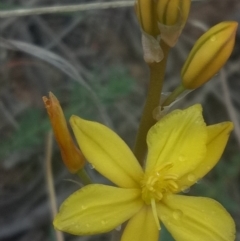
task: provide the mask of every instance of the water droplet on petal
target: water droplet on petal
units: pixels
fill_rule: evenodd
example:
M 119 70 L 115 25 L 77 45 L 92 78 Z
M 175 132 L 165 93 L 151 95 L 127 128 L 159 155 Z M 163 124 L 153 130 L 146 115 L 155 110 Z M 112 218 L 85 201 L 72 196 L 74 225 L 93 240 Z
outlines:
M 104 221 L 103 219 L 101 222 L 102 225 L 105 225 L 106 223 L 105 219 Z
M 116 227 L 115 230 L 117 231 L 121 231 L 122 226 L 120 225 Z
M 202 118 L 197 118 L 195 122 L 197 124 L 201 123 L 199 124 L 201 124 L 202 122 Z
M 195 175 L 191 174 L 188 175 L 188 180 L 191 182 L 195 181 L 196 179 Z
M 210 39 L 210 41 L 215 42 L 217 38 L 216 37 L 214 34 Z
M 90 163 L 89 166 L 90 169 L 95 169 L 95 166 L 94 165 Z
M 185 187 L 182 187 L 181 191 L 184 193 L 189 193 L 190 189 L 191 188 L 187 186 L 183 186 Z
M 183 162 L 187 159 L 183 156 L 185 155 L 180 155 L 179 158 L 178 158 L 180 162 Z
M 183 215 L 183 214 L 181 210 L 175 210 L 173 213 L 173 218 L 176 220 L 180 220 Z
M 82 210 L 85 210 L 87 207 L 83 205 L 81 207 Z

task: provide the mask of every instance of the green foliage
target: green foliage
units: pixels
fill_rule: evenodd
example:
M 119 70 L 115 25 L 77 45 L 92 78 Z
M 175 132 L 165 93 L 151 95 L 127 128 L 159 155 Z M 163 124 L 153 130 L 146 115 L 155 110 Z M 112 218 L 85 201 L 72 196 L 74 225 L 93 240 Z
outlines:
M 46 110 L 32 108 L 23 113 L 21 117 L 18 121 L 19 128 L 8 133 L 8 137 L 4 137 L 0 142 L 0 158 L 1 160 L 12 152 L 26 150 L 37 147 L 43 144 L 45 140 L 45 132 L 50 129 L 50 124 Z M 104 81 L 104 83 L 98 80 L 100 73 L 96 73 L 91 84 L 94 92 L 95 92 L 104 106 L 109 106 L 116 100 L 125 96 L 130 93 L 133 81 L 125 69 L 119 68 L 114 68 L 107 71 Z M 69 104 L 66 109 L 64 105 L 62 106 L 67 120 L 73 114 L 81 114 L 82 117 L 95 119 L 97 110 L 96 105 L 88 91 L 83 87 L 77 83 L 71 86 L 69 97 L 67 101 Z M 64 103 L 59 90 L 52 90 L 56 95 L 61 103 Z
M 159 241 L 175 241 L 172 237 L 171 235 L 165 227 L 161 221 L 161 228 Z
M 97 81 L 98 79 L 98 73 L 95 74 L 94 81 L 94 87 L 100 99 L 107 105 L 112 103 L 112 101 L 116 100 L 125 96 L 129 94 L 132 88 L 134 81 L 132 77 L 128 73 L 127 69 L 119 67 L 117 68 L 118 67 L 110 69 L 105 78 L 104 81 Z
M 105 106 L 106 108 L 112 106 L 115 102 L 119 101 L 131 93 L 132 87 L 134 83 L 134 79 L 130 76 L 126 68 L 117 67 L 111 68 L 108 72 L 104 73 L 104 79 L 103 74 L 96 71 L 93 76 L 91 83 L 91 87 L 98 97 L 101 104 Z M 67 119 L 73 114 L 77 114 L 79 113 L 82 117 L 86 118 L 95 119 L 97 111 L 96 104 L 93 100 L 91 95 L 88 90 L 84 88 L 77 83 L 72 87 L 71 95 L 69 101 L 70 106 L 65 112 Z
M 0 10 L 14 10 L 19 8 L 17 7 L 15 7 L 17 6 L 12 4 L 6 3 L 0 3 Z
M 19 125 L 18 129 L 12 132 L 9 138 L 5 138 L 1 140 L 0 149 L 0 155 L 1 159 L 7 155 L 8 154 L 15 151 L 23 150 L 27 148 L 32 148 L 37 146 L 41 144 L 44 138 L 43 134 L 48 128 L 49 130 L 49 123 L 46 118 L 45 121 L 42 117 L 42 111 L 38 109 L 28 109 L 21 118 L 18 123 Z

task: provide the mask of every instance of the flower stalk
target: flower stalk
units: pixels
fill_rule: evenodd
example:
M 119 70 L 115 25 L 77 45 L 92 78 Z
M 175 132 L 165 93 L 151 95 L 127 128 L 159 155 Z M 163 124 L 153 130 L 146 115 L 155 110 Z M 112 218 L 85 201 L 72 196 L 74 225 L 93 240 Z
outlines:
M 149 87 L 140 123 L 138 131 L 135 145 L 134 149 L 134 153 L 138 161 L 142 166 L 144 164 L 144 160 L 146 153 L 147 148 L 146 139 L 147 132 L 156 121 L 153 117 L 153 110 L 159 105 L 165 73 L 168 55 L 170 48 L 168 45 L 161 41 L 161 45 L 164 55 L 163 61 L 157 63 L 155 62 L 148 65 L 150 70 L 150 78 Z
M 174 102 L 177 98 L 178 97 L 186 90 L 183 85 L 179 85 L 178 87 L 174 89 L 174 90 L 164 101 L 161 105 L 162 109 L 163 108 L 170 105 L 170 104 Z

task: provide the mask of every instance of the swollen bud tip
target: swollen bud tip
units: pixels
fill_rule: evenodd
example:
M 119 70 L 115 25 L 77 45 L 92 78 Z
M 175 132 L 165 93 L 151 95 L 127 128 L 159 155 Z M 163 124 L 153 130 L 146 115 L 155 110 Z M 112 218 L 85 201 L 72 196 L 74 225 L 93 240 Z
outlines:
M 190 53 L 183 67 L 181 72 L 182 82 L 183 86 L 187 89 L 195 89 L 199 87 L 211 79 L 222 67 L 226 62 L 231 54 L 234 46 L 237 27 L 238 26 L 237 22 L 230 21 L 228 22 L 223 22 L 216 25 L 210 29 L 198 39 Z

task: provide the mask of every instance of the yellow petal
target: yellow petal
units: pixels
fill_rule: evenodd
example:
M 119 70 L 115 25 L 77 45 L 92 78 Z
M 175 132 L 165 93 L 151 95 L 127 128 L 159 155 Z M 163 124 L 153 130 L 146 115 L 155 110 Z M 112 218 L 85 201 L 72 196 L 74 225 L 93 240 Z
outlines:
M 55 228 L 62 231 L 76 235 L 88 235 L 107 232 L 115 228 L 130 218 L 142 208 L 143 203 L 140 197 L 140 189 L 128 189 L 96 184 L 86 186 L 72 194 L 69 198 L 64 201 L 57 216 L 55 217 L 54 224 Z
M 146 240 L 154 241 L 158 241 L 159 231 L 155 222 L 152 211 L 151 206 L 145 206 L 129 220 L 125 229 L 122 236 L 121 241 L 148 241 Z
M 88 121 L 76 116 L 71 116 L 70 122 L 79 145 L 86 158 L 94 167 L 98 171 L 103 175 L 116 184 L 121 187 L 134 188 L 139 186 L 139 181 L 143 174 L 142 168 L 140 166 L 135 157 L 129 148 L 125 143 L 118 135 L 108 128 L 100 123 Z
M 166 227 L 176 241 L 233 241 L 235 238 L 235 226 L 234 222 L 232 218 L 222 205 L 212 199 L 200 197 L 193 197 L 178 195 L 170 195 L 157 205 L 157 209 L 159 217 L 163 222 Z
M 188 174 L 184 175 L 178 182 L 179 188 L 177 191 L 178 192 L 187 188 L 196 183 L 196 181 L 202 178 L 203 177 L 216 165 L 220 158 L 228 141 L 229 135 L 233 128 L 233 124 L 230 122 L 225 122 L 214 125 L 208 126 L 207 129 L 208 134 L 207 143 L 207 152 L 206 156 L 202 162 L 197 166 L 195 170 Z M 189 178 L 189 174 L 190 175 L 191 178 Z
M 155 170 L 157 168 L 164 167 L 165 165 L 172 166 L 168 171 L 169 174 L 173 174 L 178 176 L 178 178 L 195 169 L 205 156 L 206 154 L 206 149 L 207 131 L 205 123 L 202 116 L 202 107 L 199 105 L 195 105 L 185 110 L 176 110 L 165 116 L 156 124 L 149 131 L 147 138 L 149 152 L 146 164 L 146 172 Z

